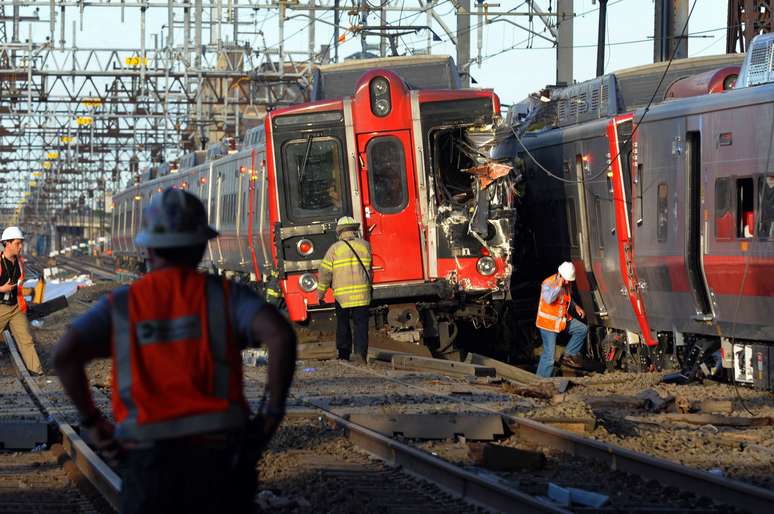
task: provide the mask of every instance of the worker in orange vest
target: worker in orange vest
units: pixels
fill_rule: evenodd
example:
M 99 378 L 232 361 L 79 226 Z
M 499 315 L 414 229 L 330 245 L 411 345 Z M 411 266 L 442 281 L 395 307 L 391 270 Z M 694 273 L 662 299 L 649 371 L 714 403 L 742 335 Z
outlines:
M 579 354 L 583 347 L 588 330 L 585 324 L 571 316 L 570 311 L 571 306 L 580 318 L 586 317 L 583 309 L 572 300 L 570 283 L 575 281 L 575 266 L 570 262 L 563 262 L 558 268 L 558 273 L 548 277 L 542 282 L 536 325 L 539 329 L 543 343 L 543 351 L 537 369 L 537 375 L 543 377 L 549 377 L 553 376 L 556 338 L 558 334 L 566 330 L 571 337 L 564 353 L 563 359 L 568 359 Z
M 252 512 L 257 481 L 256 466 L 260 451 L 283 420 L 286 399 L 295 367 L 296 342 L 294 332 L 282 315 L 249 288 L 196 270 L 209 240 L 218 235 L 208 224 L 204 205 L 194 196 L 182 190 L 169 188 L 154 197 L 142 216 L 143 225 L 134 242 L 147 249 L 151 271 L 130 285 L 118 288 L 73 323 L 56 347 L 55 366 L 64 388 L 82 416 L 81 426 L 105 457 L 122 464 L 121 513 L 159 513 Z M 243 392 L 242 347 L 266 344 L 269 352 L 267 388 L 259 412 L 253 420 Z M 115 426 L 103 416 L 93 402 L 84 368 L 91 359 L 112 357 L 112 407 Z
M 27 306 L 25 298 L 25 289 L 23 285 L 25 280 L 24 265 L 22 255 L 24 236 L 19 227 L 12 226 L 5 229 L 0 239 L 2 243 L 2 250 L 0 254 L 0 331 L 9 328 L 15 340 L 21 356 L 30 373 L 36 377 L 44 374 L 29 327 L 27 316 Z

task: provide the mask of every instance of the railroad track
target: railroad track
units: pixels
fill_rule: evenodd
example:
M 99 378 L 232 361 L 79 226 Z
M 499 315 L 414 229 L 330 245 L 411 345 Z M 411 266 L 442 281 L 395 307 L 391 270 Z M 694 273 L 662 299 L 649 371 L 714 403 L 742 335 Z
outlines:
M 595 472 L 605 480 L 644 490 L 660 500 L 670 487 L 676 497 L 687 491 L 711 498 L 723 505 L 717 506 L 691 500 L 687 507 L 678 503 L 657 509 L 651 503 L 638 507 L 614 506 L 599 512 L 725 512 L 728 504 L 748 512 L 768 512 L 774 496 L 772 492 L 589 439 L 533 421 L 502 414 L 493 401 L 469 401 L 470 393 L 461 398 L 453 390 L 460 381 L 439 392 L 432 375 L 409 373 L 397 378 L 387 375 L 384 369 L 333 362 L 320 362 L 312 365 L 329 368 L 333 378 L 322 375 L 316 378 L 314 368 L 299 368 L 296 384 L 303 389 L 295 392 L 287 421 L 260 466 L 260 470 L 275 473 L 277 468 L 293 470 L 303 477 L 312 471 L 332 488 L 360 491 L 368 506 L 383 505 L 387 511 L 396 512 L 410 505 L 424 505 L 423 510 L 431 513 L 434 500 L 444 507 L 439 512 L 470 512 L 472 508 L 506 512 L 571 512 L 540 499 L 546 480 L 531 471 L 515 477 L 506 473 L 487 473 L 432 455 L 433 450 L 403 439 L 384 435 L 348 419 L 356 406 L 348 398 L 362 398 L 360 411 L 368 413 L 389 412 L 389 398 L 404 398 L 413 394 L 418 401 L 413 412 L 427 412 L 422 399 L 451 407 L 454 412 L 470 411 L 500 416 L 524 441 L 558 450 L 551 462 L 562 468 L 571 460 L 576 468 L 587 474 L 597 461 Z M 52 390 L 43 391 L 27 373 L 17 354 L 14 359 L 24 382 L 52 418 L 62 434 L 64 449 L 81 471 L 112 504 L 117 501 L 121 481 L 83 442 L 69 423 L 74 416 L 51 400 Z M 245 368 L 249 402 L 254 406 L 260 397 L 263 380 L 261 368 Z M 358 387 L 345 386 L 344 398 L 328 394 L 324 387 L 347 378 Z M 321 432 L 335 439 L 330 454 L 316 444 Z M 304 438 L 294 437 L 297 430 L 306 431 L 311 442 L 305 447 Z M 378 461 L 364 459 L 356 448 L 378 457 Z M 293 488 L 308 487 L 309 480 L 291 482 Z M 329 496 L 318 496 L 316 501 L 330 502 Z M 319 385 L 318 390 L 309 389 L 305 382 Z M 313 504 L 308 512 L 325 509 Z M 337 427 L 331 432 L 326 432 L 328 426 Z M 669 484 L 660 487 L 654 481 Z M 278 482 L 268 481 L 272 488 Z
M 297 377 L 293 393 L 298 404 L 324 410 L 341 418 L 358 419 L 350 414 L 361 413 L 367 418 L 380 413 L 390 416 L 405 411 L 419 413 L 430 410 L 463 414 L 476 413 L 501 416 L 504 423 L 516 433 L 512 437 L 535 447 L 548 449 L 549 459 L 545 479 L 540 478 L 541 472 L 495 473 L 504 482 L 511 480 L 510 491 L 518 481 L 524 490 L 537 495 L 545 494 L 545 485 L 557 474 L 566 478 L 576 472 L 585 478 L 570 486 L 584 488 L 583 483 L 599 485 L 605 494 L 614 495 L 625 483 L 633 496 L 627 504 L 611 506 L 601 511 L 620 512 L 728 512 L 731 507 L 747 512 L 769 512 L 774 496 L 772 491 L 698 470 L 578 435 L 540 422 L 502 413 L 502 408 L 493 401 L 481 400 L 469 401 L 454 393 L 441 393 L 426 385 L 421 385 L 414 373 L 406 379 L 397 379 L 378 369 L 337 362 L 340 371 L 310 379 L 306 390 L 302 384 L 304 377 Z M 360 431 L 356 427 L 350 431 L 350 437 L 360 446 L 388 461 L 403 465 L 403 457 L 391 448 L 392 439 L 360 441 Z M 442 443 L 435 445 L 415 443 L 420 447 L 442 455 L 450 449 L 459 450 L 460 444 Z M 501 510 L 498 506 L 497 491 L 483 491 L 484 498 L 475 498 L 476 502 Z M 330 375 L 346 382 L 345 391 L 332 392 Z M 247 374 L 253 380 L 262 381 L 261 371 Z M 463 494 L 467 485 L 457 484 L 456 494 Z M 300 372 L 319 373 L 323 366 L 314 370 L 307 367 Z M 433 416 L 427 415 L 426 426 L 436 422 Z M 423 401 L 428 402 L 436 398 L 435 404 L 417 405 Z M 393 398 L 395 403 L 404 403 L 397 408 L 387 398 Z M 463 461 L 452 457 L 447 463 Z M 512 500 L 505 500 L 506 505 L 516 505 Z M 710 498 L 716 505 L 701 498 Z M 425 384 L 438 381 L 426 379 Z M 443 403 L 447 406 L 441 409 L 436 408 Z M 695 497 L 686 501 L 686 495 Z
M 82 260 L 77 259 L 60 255 L 56 257 L 57 265 L 62 268 L 70 270 L 78 274 L 86 274 L 94 278 L 108 280 L 119 280 L 119 275 L 113 267 L 103 264 L 98 264 L 91 258 L 87 257 Z
M 20 497 L 13 501 L 4 499 L 0 507 L 0 512 L 106 512 L 107 505 L 117 510 L 120 486 L 120 479 L 91 449 L 62 415 L 59 408 L 50 401 L 26 369 L 9 332 L 4 330 L 3 337 L 9 352 L 13 370 L 18 378 L 11 386 L 18 384 L 16 388 L 17 396 L 28 395 L 29 400 L 21 403 L 22 419 L 38 421 L 30 424 L 19 434 L 29 436 L 30 427 L 36 427 L 39 433 L 41 423 L 55 430 L 61 443 L 53 448 L 49 456 L 42 453 L 17 454 L 10 472 L 3 472 L 0 483 L 16 481 L 15 487 L 23 489 L 41 489 L 14 495 Z M 52 461 L 62 463 L 69 461 L 77 470 L 98 492 L 101 500 L 89 499 L 87 495 L 77 493 L 67 480 L 65 471 L 59 472 L 55 469 L 49 469 L 42 478 L 35 478 L 34 469 L 52 465 Z M 19 403 L 12 403 L 14 418 L 18 418 Z M 47 437 L 43 437 L 39 449 L 45 447 Z M 3 379 L 13 381 L 9 376 Z
M 617 446 L 581 436 L 540 422 L 499 412 L 485 406 L 467 401 L 463 398 L 438 393 L 427 388 L 407 383 L 385 375 L 371 368 L 356 367 L 368 373 L 425 393 L 443 396 L 470 409 L 502 416 L 505 423 L 517 431 L 520 438 L 536 445 L 549 447 L 575 457 L 587 458 L 603 464 L 612 471 L 619 471 L 668 484 L 673 487 L 715 500 L 721 503 L 753 512 L 768 512 L 774 502 L 774 492 L 752 485 L 687 467 L 672 462 L 622 448 Z M 345 367 L 354 368 L 350 363 L 340 363 Z
M 378 455 L 388 451 L 387 465 L 366 460 L 354 467 L 348 466 L 335 456 L 320 460 L 319 451 L 314 449 L 315 459 L 304 463 L 341 487 L 353 487 L 367 494 L 369 504 L 380 503 L 391 507 L 389 512 L 397 512 L 409 505 L 409 511 L 421 507 L 423 512 L 474 512 L 480 509 L 510 511 L 509 506 L 519 505 L 520 512 L 560 513 L 568 512 L 498 483 L 491 481 L 392 439 L 355 424 L 324 408 L 317 408 L 316 413 L 323 416 L 341 432 L 346 432 L 352 444 L 370 453 Z M 70 409 L 63 409 L 50 400 L 57 395 L 42 390 L 26 370 L 9 333 L 4 331 L 4 337 L 9 348 L 14 365 L 25 387 L 45 416 L 49 417 L 61 435 L 63 449 L 78 469 L 100 493 L 112 507 L 117 508 L 120 491 L 120 478 L 88 447 L 68 421 L 73 415 Z M 290 419 L 306 419 L 309 413 L 291 413 Z M 252 403 L 258 402 L 258 394 L 252 394 Z

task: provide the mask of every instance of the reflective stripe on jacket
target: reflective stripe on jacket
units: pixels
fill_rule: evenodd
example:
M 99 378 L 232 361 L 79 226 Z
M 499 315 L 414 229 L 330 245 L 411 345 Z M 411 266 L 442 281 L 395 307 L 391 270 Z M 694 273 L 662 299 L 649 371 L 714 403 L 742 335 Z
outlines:
M 349 308 L 369 305 L 371 301 L 370 271 L 372 258 L 369 243 L 362 239 L 356 237 L 355 233 L 347 231 L 341 234 L 340 239 L 345 240 L 351 245 L 351 250 L 347 244 L 340 240 L 335 243 L 328 249 L 320 266 L 318 289 L 323 292 L 332 287 L 336 301 L 344 308 Z M 358 261 L 352 249 L 357 253 L 363 266 Z M 363 265 L 369 273 L 364 271 Z
M 114 417 L 117 423 L 116 437 L 123 440 L 150 441 L 243 427 L 249 413 L 243 393 L 241 356 L 233 337 L 228 314 L 228 283 L 223 279 L 183 268 L 173 267 L 152 272 L 126 288 L 111 293 L 113 354 L 112 399 Z
M 536 322 L 536 327 L 557 333 L 565 329 L 568 317 L 568 310 L 571 299 L 568 289 L 560 285 L 561 278 L 559 274 L 548 277 L 544 280 L 541 286 L 541 292 L 539 305 Z M 558 287 L 562 288 L 554 301 L 550 304 L 544 297 L 543 292 L 547 289 L 554 289 Z

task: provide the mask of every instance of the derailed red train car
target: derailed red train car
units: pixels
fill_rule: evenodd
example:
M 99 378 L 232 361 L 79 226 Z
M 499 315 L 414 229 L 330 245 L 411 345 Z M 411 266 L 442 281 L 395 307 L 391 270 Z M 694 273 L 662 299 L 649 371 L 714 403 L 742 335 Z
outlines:
M 504 299 L 508 293 L 515 194 L 509 167 L 493 163 L 488 158 L 499 116 L 499 100 L 491 90 L 413 90 L 396 74 L 387 70 L 372 70 L 361 76 L 351 97 L 308 103 L 269 112 L 262 130 L 266 137 L 246 143 L 236 152 L 148 182 L 116 195 L 117 208 L 114 220 L 115 255 L 136 255 L 136 249 L 126 243 L 139 225 L 139 209 L 162 184 L 184 187 L 203 198 L 213 224 L 222 235 L 210 245 L 210 265 L 216 269 L 260 283 L 279 290 L 292 320 L 300 322 L 332 316 L 330 292 L 327 304 L 319 304 L 316 295 L 317 271 L 327 249 L 336 239 L 335 222 L 342 215 L 354 216 L 372 247 L 374 299 L 371 309 L 378 327 L 386 327 L 395 338 L 451 344 L 460 319 L 487 326 L 498 320 L 491 299 Z M 127 208 L 132 210 L 131 224 L 126 224 Z

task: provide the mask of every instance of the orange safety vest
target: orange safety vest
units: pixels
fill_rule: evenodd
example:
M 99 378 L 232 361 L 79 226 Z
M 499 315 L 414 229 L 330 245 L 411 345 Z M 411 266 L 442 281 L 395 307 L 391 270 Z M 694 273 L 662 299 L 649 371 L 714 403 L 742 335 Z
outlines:
M 20 254 L 17 257 L 17 261 L 19 264 L 20 276 L 17 282 L 17 305 L 21 311 L 26 313 L 27 309 L 27 305 L 26 300 L 23 293 L 23 285 L 25 277 L 24 273 L 23 260 Z
M 553 288 L 557 287 L 561 278 L 559 274 L 548 277 L 544 280 L 541 287 L 540 301 L 536 321 L 536 327 L 557 333 L 564 330 L 568 319 L 570 319 L 568 312 L 571 297 L 567 288 L 563 287 L 556 299 L 553 303 L 548 303 L 544 300 L 542 295 L 543 287 L 547 286 Z
M 220 278 L 199 273 L 192 269 L 173 267 L 151 272 L 128 287 L 111 293 L 113 362 L 112 381 L 112 400 L 114 417 L 117 423 L 116 437 L 123 440 L 148 441 L 240 428 L 246 423 L 249 410 L 243 392 L 241 354 L 235 342 L 228 314 L 228 282 Z

